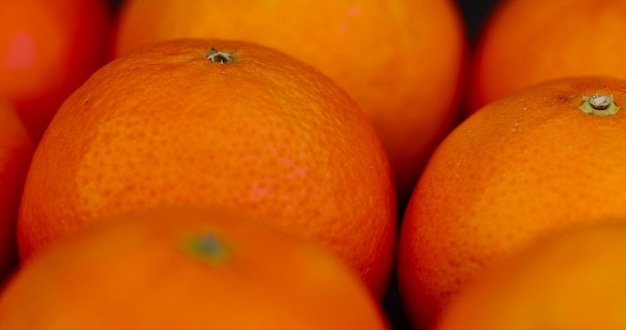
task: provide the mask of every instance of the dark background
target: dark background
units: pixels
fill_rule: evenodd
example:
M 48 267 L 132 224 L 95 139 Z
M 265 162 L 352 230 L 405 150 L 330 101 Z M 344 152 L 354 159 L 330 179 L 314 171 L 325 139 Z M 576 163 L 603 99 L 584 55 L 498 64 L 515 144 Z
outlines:
M 496 4 L 499 0 L 456 0 L 458 6 L 464 18 L 468 32 L 468 34 L 470 41 L 474 42 L 481 28 L 482 24 Z

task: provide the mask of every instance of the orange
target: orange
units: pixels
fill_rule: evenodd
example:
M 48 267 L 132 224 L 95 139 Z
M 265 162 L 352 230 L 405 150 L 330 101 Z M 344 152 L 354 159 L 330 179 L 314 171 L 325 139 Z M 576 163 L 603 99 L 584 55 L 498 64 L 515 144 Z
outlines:
M 100 0 L 20 0 L 0 2 L 0 68 L 0 91 L 16 108 L 29 133 L 38 140 L 63 100 L 103 63 L 109 40 L 111 25 L 111 9 L 108 1 Z
M 454 2 L 450 0 L 330 0 L 306 1 L 278 0 L 271 1 L 245 0 L 221 1 L 185 0 L 127 0 L 121 8 L 115 53 L 119 55 L 146 43 L 179 38 L 218 38 L 251 41 L 282 51 L 312 65 L 334 80 L 355 99 L 374 126 L 389 156 L 393 169 L 399 199 L 404 202 L 408 199 L 423 165 L 433 148 L 449 130 L 455 121 L 458 109 L 461 75 L 465 55 L 466 37 L 461 17 Z
M 611 0 L 554 0 L 550 1 L 532 0 L 503 0 L 498 4 L 480 32 L 474 61 L 470 96 L 471 100 L 471 112 L 509 93 L 543 81 L 574 76 L 605 75 L 626 80 L 626 65 L 623 59 L 626 55 L 626 47 L 622 39 L 626 32 L 626 2 Z
M 476 112 L 457 127 L 438 147 L 429 162 L 406 210 L 401 230 L 398 255 L 398 280 L 404 304 L 414 323 L 429 324 L 454 295 L 486 266 L 542 235 L 579 223 L 597 222 L 604 218 L 626 218 L 626 167 L 626 113 L 623 109 L 609 116 L 620 105 L 626 105 L 626 81 L 609 78 L 582 77 L 550 81 L 510 95 L 492 103 Z M 606 116 L 585 113 L 580 106 L 593 110 L 583 96 L 594 96 L 591 101 L 599 107 L 613 95 L 612 107 L 595 111 Z
M 626 274 L 626 226 L 613 224 L 578 228 L 540 241 L 494 266 L 457 297 L 445 311 L 437 330 L 499 330 L 570 329 L 575 330 L 592 329 L 617 330 L 626 328 L 624 309 L 626 305 L 626 285 L 624 281 Z
M 18 262 L 15 229 L 20 199 L 26 174 L 34 149 L 34 145 L 23 124 L 12 107 L 4 100 L 0 98 L 0 283 Z
M 382 296 L 389 280 L 395 243 L 397 214 L 389 163 L 373 129 L 352 99 L 331 81 L 314 69 L 274 50 L 244 42 L 189 40 L 179 40 L 156 44 L 109 63 L 99 70 L 65 102 L 51 123 L 34 156 L 25 187 L 18 225 L 19 254 L 26 260 L 67 233 L 103 216 L 148 207 L 183 203 L 195 205 L 218 205 L 272 218 L 271 222 L 294 233 L 311 238 L 331 249 L 360 274 L 374 292 Z
M 359 279 L 340 262 L 318 246 L 236 213 L 184 208 L 171 208 L 146 211 L 111 218 L 71 235 L 21 268 L 0 296 L 0 329 L 208 329 L 387 329 L 386 322 L 379 306 Z

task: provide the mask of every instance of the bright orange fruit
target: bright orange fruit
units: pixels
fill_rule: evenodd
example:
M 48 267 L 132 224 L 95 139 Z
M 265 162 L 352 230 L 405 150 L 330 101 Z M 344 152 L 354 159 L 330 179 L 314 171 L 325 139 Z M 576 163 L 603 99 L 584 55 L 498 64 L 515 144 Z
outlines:
M 36 152 L 27 180 L 18 225 L 18 240 L 21 257 L 26 259 L 66 234 L 102 216 L 142 208 L 170 204 L 216 205 L 271 217 L 272 222 L 295 233 L 312 238 L 331 249 L 362 276 L 372 290 L 381 296 L 386 290 L 394 252 L 397 215 L 390 166 L 381 145 L 368 121 L 349 96 L 327 78 L 312 68 L 276 51 L 245 42 L 178 40 L 153 45 L 112 62 L 100 69 L 65 102 L 50 125 Z
M 534 0 L 503 0 L 497 5 L 481 31 L 476 51 L 470 95 L 471 103 L 470 109 L 473 111 L 509 93 L 543 81 L 574 76 L 605 75 L 626 80 L 626 65 L 623 59 L 626 55 L 626 48 L 623 41 L 626 34 L 626 2 L 611 0 L 554 0 L 550 1 Z
M 103 64 L 108 47 L 111 25 L 111 8 L 106 0 L 19 0 L 19 1 L 0 1 L 0 70 L 0 92 L 14 105 L 26 127 L 35 140 L 39 139 L 52 117 L 66 97 L 76 88 L 85 81 L 90 74 Z
M 360 280 L 340 262 L 318 246 L 262 224 L 256 219 L 229 212 L 199 209 L 167 208 L 121 215 L 84 228 L 44 252 L 23 267 L 10 282 L 0 297 L 0 329 L 208 329 L 387 329 L 386 321 L 377 302 Z
M 597 329 L 614 330 L 625 329 L 624 307 L 626 303 L 626 286 L 624 280 L 626 276 L 626 227 L 622 224 L 584 226 L 542 240 L 492 267 L 477 279 L 476 283 L 464 290 L 459 295 L 444 312 L 437 330 L 498 330 L 505 329 L 524 330 L 547 329 Z
M 462 21 L 454 2 L 450 0 L 331 0 L 305 1 L 279 0 L 270 1 L 248 0 L 215 1 L 193 0 L 127 0 L 121 9 L 115 51 L 119 55 L 145 43 L 180 38 L 217 38 L 249 41 L 277 49 L 313 65 L 335 81 L 354 98 L 373 124 L 388 154 L 394 170 L 399 200 L 407 201 L 423 165 L 434 147 L 450 129 L 455 120 L 458 109 L 461 75 L 465 55 L 466 37 Z
M 0 283 L 17 263 L 16 224 L 20 199 L 26 174 L 35 148 L 32 140 L 14 109 L 4 100 L 0 98 Z
M 600 221 L 607 218 L 626 218 L 626 167 L 626 111 L 622 109 L 610 115 L 620 105 L 626 105 L 626 81 L 607 78 L 589 77 L 550 81 L 505 97 L 479 110 L 457 127 L 436 150 L 415 190 L 403 220 L 398 256 L 398 273 L 400 289 L 406 308 L 415 323 L 430 323 L 454 295 L 484 267 L 540 236 L 575 224 Z M 585 111 L 594 110 L 589 101 L 599 108 L 594 115 Z M 602 111 L 603 105 L 611 105 Z

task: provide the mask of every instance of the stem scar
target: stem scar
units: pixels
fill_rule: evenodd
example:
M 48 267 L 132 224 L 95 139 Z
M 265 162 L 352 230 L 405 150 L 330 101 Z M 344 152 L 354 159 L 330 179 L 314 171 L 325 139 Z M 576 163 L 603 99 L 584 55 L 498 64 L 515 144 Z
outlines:
M 594 115 L 599 116 L 610 116 L 615 114 L 621 108 L 615 104 L 614 99 L 612 95 L 601 95 L 598 94 L 590 96 L 583 95 L 583 104 L 578 107 L 585 113 Z
M 229 64 L 234 62 L 235 60 L 236 51 L 230 52 L 223 52 L 218 50 L 213 47 L 209 50 L 209 54 L 205 57 L 210 61 L 215 63 L 216 62 L 222 64 Z

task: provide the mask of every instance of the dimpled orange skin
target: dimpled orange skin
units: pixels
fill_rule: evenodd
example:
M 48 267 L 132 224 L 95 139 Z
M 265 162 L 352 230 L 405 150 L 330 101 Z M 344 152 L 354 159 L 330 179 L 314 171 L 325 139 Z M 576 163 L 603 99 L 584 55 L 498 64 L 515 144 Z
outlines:
M 407 201 L 423 166 L 432 150 L 454 124 L 459 108 L 462 70 L 466 54 L 466 37 L 461 18 L 454 2 L 446 0 L 337 0 L 299 1 L 284 0 L 272 1 L 243 0 L 225 1 L 181 0 L 127 0 L 121 10 L 115 49 L 116 54 L 120 55 L 140 45 L 161 40 L 185 37 L 204 38 L 218 38 L 251 41 L 280 50 L 314 66 L 335 81 L 355 99 L 374 126 L 389 156 L 394 172 L 397 195 L 400 201 Z
M 454 295 L 486 266 L 544 234 L 579 223 L 599 221 L 605 218 L 626 218 L 626 167 L 626 111 L 621 110 L 611 117 L 601 117 L 583 113 L 579 108 L 583 95 L 605 94 L 614 96 L 617 104 L 626 105 L 626 81 L 591 77 L 553 81 L 509 95 L 479 110 L 456 128 L 435 151 L 414 193 L 404 216 L 398 250 L 398 280 L 403 301 L 414 323 L 430 324 Z
M 239 214 L 210 209 L 180 208 L 156 209 L 107 219 L 72 235 L 38 256 L 20 270 L 0 297 L 0 329 L 208 329 L 388 329 L 386 321 L 378 304 L 360 280 L 340 262 L 318 246 Z
M 107 0 L 21 0 L 0 2 L 0 87 L 0 94 L 4 95 L 15 107 L 27 130 L 35 140 L 39 140 L 52 117 L 64 100 L 98 68 L 104 64 L 106 51 L 110 46 L 110 32 L 112 25 L 112 12 Z
M 20 200 L 24 182 L 30 161 L 35 148 L 34 144 L 13 107 L 8 104 L 5 99 L 0 99 L 0 282 L 16 266 L 18 261 L 15 230 Z
M 27 179 L 18 225 L 19 255 L 26 260 L 67 233 L 105 215 L 147 207 L 185 203 L 196 205 L 215 205 L 243 210 L 251 214 L 269 216 L 276 225 L 313 239 L 331 249 L 366 281 L 376 295 L 383 296 L 389 279 L 395 244 L 397 214 L 389 163 L 373 130 L 354 102 L 337 86 L 313 68 L 273 50 L 243 42 L 188 40 L 178 40 L 151 46 L 110 63 L 98 71 L 63 104 L 38 147 Z M 212 47 L 225 51 L 236 51 L 235 62 L 224 65 L 205 58 Z
M 584 0 L 580 1 L 558 0 L 549 1 L 533 0 L 507 0 L 501 2 L 487 21 L 480 35 L 474 61 L 470 97 L 470 111 L 474 111 L 487 104 L 509 93 L 543 81 L 573 76 L 603 75 L 626 79 L 625 66 L 626 48 L 623 43 L 623 37 L 626 33 L 626 2 L 611 0 Z
M 626 319 L 623 312 L 626 301 L 624 282 L 626 275 L 626 265 L 623 261 L 626 256 L 626 227 L 622 223 L 586 226 L 566 231 L 543 239 L 491 268 L 457 298 L 444 313 L 436 330 L 501 330 L 570 329 L 575 330 L 594 329 L 617 330 L 626 328 Z

